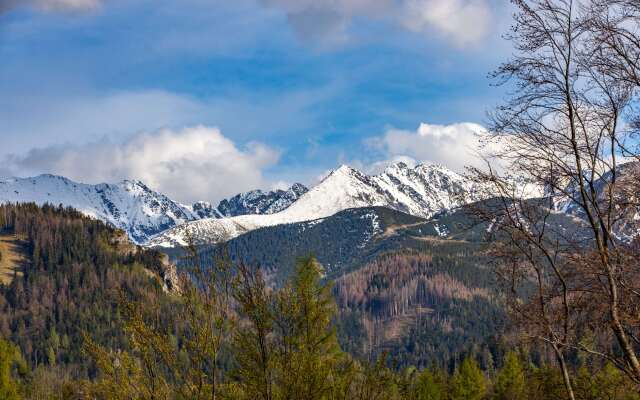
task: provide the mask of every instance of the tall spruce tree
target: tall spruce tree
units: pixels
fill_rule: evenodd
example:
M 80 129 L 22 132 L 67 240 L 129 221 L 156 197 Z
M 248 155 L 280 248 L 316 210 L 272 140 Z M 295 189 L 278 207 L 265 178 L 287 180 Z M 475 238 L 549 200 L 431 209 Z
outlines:
M 435 369 L 431 369 L 429 370 L 425 370 L 418 376 L 414 391 L 415 395 L 413 398 L 421 400 L 446 400 L 446 377 L 442 372 Z
M 276 315 L 275 322 L 277 342 L 276 346 L 277 350 L 275 365 L 278 397 L 284 399 L 322 399 L 327 397 L 331 390 L 336 377 L 333 371 L 343 356 L 338 345 L 335 328 L 331 325 L 336 309 L 329 284 L 321 282 L 321 265 L 313 258 L 299 259 L 293 280 L 278 292 L 276 303 Z
M 260 400 L 270 400 L 274 398 L 273 387 L 274 383 L 273 328 L 273 320 L 272 297 L 267 291 L 265 282 L 260 271 L 253 271 L 241 263 L 238 267 L 238 275 L 234 287 L 233 297 L 237 304 L 237 310 L 241 320 L 234 332 L 232 342 L 232 349 L 237 366 L 235 369 L 234 374 L 238 381 L 240 392 L 239 397 Z
M 11 343 L 0 338 L 0 399 L 13 400 L 21 399 L 22 398 L 19 391 L 19 383 L 13 375 L 16 364 L 20 363 L 21 359 L 18 349 Z
M 483 399 L 487 391 L 485 378 L 477 363 L 472 357 L 467 357 L 462 363 L 459 369 L 456 370 L 451 380 L 450 393 L 451 400 L 479 400 Z
M 526 398 L 525 385 L 525 378 L 524 369 L 518 355 L 514 352 L 510 352 L 506 354 L 504 364 L 502 368 L 496 376 L 493 389 L 493 400 L 518 400 Z

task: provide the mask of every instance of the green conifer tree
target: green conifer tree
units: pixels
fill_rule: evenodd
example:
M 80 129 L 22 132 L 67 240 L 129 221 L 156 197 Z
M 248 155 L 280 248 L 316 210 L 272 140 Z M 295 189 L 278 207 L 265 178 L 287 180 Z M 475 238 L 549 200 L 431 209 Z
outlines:
M 19 382 L 13 377 L 13 372 L 15 365 L 21 361 L 18 349 L 12 344 L 6 340 L 0 339 L 0 399 L 13 400 L 17 400 L 22 398 L 19 391 Z
M 273 399 L 273 336 L 273 316 L 271 295 L 267 292 L 265 283 L 259 271 L 252 271 L 244 265 L 238 265 L 238 276 L 235 283 L 233 296 L 236 302 L 241 321 L 234 331 L 232 342 L 232 348 L 237 366 L 233 374 L 237 377 L 240 393 L 239 397 L 260 400 L 269 400 Z
M 503 367 L 496 376 L 493 391 L 493 400 L 517 400 L 526 398 L 525 388 L 526 388 L 524 369 L 522 364 L 518 356 L 515 352 L 510 352 L 506 354 Z
M 611 364 L 607 363 L 599 370 L 595 373 L 589 370 L 586 366 L 579 369 L 576 379 L 576 393 L 578 398 L 584 400 L 599 400 L 603 399 L 622 400 L 636 400 L 640 399 L 640 394 L 637 386 L 630 379 Z
M 435 370 L 424 370 L 418 377 L 415 387 L 415 399 L 424 400 L 446 400 L 446 376 L 439 371 Z
M 486 380 L 476 361 L 473 358 L 469 357 L 464 360 L 459 369 L 456 370 L 451 381 L 450 394 L 451 400 L 480 400 L 486 395 Z
M 332 324 L 336 309 L 331 292 L 330 285 L 322 283 L 321 278 L 322 268 L 315 258 L 305 258 L 298 262 L 292 282 L 279 291 L 276 301 L 276 317 L 275 321 L 277 341 L 276 374 L 278 397 L 287 399 L 302 398 L 310 400 L 326 398 L 333 385 L 335 367 L 343 357 L 337 342 L 336 332 Z

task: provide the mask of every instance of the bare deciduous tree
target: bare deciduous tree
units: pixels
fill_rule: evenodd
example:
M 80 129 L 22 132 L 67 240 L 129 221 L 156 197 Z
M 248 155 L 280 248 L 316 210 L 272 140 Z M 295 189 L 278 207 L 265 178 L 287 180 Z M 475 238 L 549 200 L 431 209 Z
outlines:
M 497 144 L 485 170 L 473 169 L 472 173 L 497 199 L 474 212 L 489 223 L 501 242 L 492 249 L 502 263 L 498 272 L 510 295 L 512 309 L 533 336 L 551 345 L 562 369 L 569 398 L 574 398 L 571 379 L 565 358 L 568 351 L 581 351 L 608 359 L 640 384 L 640 368 L 638 340 L 640 298 L 637 253 L 623 229 L 638 211 L 638 167 L 633 164 L 621 165 L 620 158 L 638 158 L 629 141 L 633 131 L 625 121 L 631 114 L 638 83 L 638 0 L 603 1 L 545 0 L 512 0 L 517 9 L 514 25 L 509 37 L 517 53 L 492 75 L 501 83 L 513 83 L 508 101 L 491 115 L 490 140 Z M 530 200 L 512 179 L 514 175 L 545 191 L 544 200 Z M 556 213 L 560 208 L 580 220 L 578 227 L 570 230 Z M 581 336 L 588 327 L 595 330 L 600 340 L 587 346 Z M 534 282 L 535 292 L 523 291 L 523 282 Z

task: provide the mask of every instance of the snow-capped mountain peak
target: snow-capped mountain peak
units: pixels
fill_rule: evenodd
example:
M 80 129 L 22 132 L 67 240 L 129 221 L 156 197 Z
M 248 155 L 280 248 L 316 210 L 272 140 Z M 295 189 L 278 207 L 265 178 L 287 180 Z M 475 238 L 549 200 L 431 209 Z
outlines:
M 149 188 L 144 182 L 137 180 L 124 180 L 115 184 L 104 183 L 93 185 L 75 182 L 64 177 L 48 174 L 44 174 L 30 178 L 10 178 L 0 180 L 0 202 L 33 202 L 40 205 L 47 204 L 70 206 L 87 215 L 104 221 L 126 231 L 134 242 L 143 243 L 156 234 L 185 223 L 205 218 L 220 218 L 224 216 L 208 202 L 198 202 L 191 206 L 187 206 L 174 201 L 168 197 Z M 293 195 L 283 190 L 281 196 L 278 192 L 271 198 L 271 203 L 276 203 L 280 210 L 285 208 L 299 197 L 299 193 L 307 189 L 301 185 L 291 189 Z
M 30 178 L 13 178 L 0 181 L 0 202 L 34 202 L 38 204 L 49 204 L 70 206 L 88 215 L 102 220 L 127 231 L 134 241 L 142 242 L 155 233 L 189 221 L 194 218 L 188 209 L 165 196 L 150 189 L 140 181 L 125 181 L 115 184 L 106 184 L 90 185 L 75 182 L 63 177 L 49 174 L 44 174 Z
M 467 203 L 491 197 L 490 190 L 441 165 L 423 164 L 412 167 L 402 161 L 390 165 L 379 175 L 367 175 L 347 165 L 342 165 L 328 174 L 319 184 L 309 190 L 301 184 L 295 184 L 286 190 L 263 191 L 258 190 L 242 193 L 222 201 L 215 207 L 210 203 L 202 201 L 189 206 L 183 205 L 151 189 L 141 181 L 127 180 L 114 184 L 89 185 L 75 182 L 63 177 L 47 174 L 31 178 L 12 178 L 0 180 L 0 202 L 28 202 L 58 204 L 73 207 L 86 214 L 105 221 L 126 231 L 134 241 L 151 246 L 174 246 L 186 244 L 186 236 L 193 237 L 197 243 L 222 242 L 257 228 L 322 219 L 347 209 L 370 207 L 386 207 L 419 217 L 428 218 L 443 211 L 457 208 Z M 526 197 L 540 197 L 545 194 L 523 180 L 513 179 L 514 186 Z M 635 233 L 640 213 L 636 213 L 625 226 L 627 231 Z M 637 174 L 629 174 L 632 180 Z
M 346 165 L 341 166 L 330 173 L 317 185 L 304 194 L 296 201 L 283 211 L 267 215 L 246 215 L 218 220 L 207 220 L 197 221 L 172 229 L 153 238 L 148 245 L 171 246 L 185 244 L 184 237 L 187 231 L 201 243 L 225 241 L 245 232 L 261 227 L 314 220 L 331 216 L 346 209 L 379 206 L 391 208 L 417 216 L 428 218 L 440 211 L 457 207 L 477 198 L 473 185 L 460 175 L 441 166 L 433 165 L 420 165 L 414 168 L 400 162 L 389 166 L 382 174 L 370 176 Z

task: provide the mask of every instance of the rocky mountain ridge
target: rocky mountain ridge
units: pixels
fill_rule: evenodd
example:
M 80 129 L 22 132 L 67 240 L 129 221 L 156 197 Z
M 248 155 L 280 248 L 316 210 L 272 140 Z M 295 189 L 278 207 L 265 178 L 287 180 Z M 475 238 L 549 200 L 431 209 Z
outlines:
M 216 243 L 226 241 L 245 233 L 259 228 L 322 219 L 348 209 L 368 207 L 385 207 L 419 217 L 428 218 L 441 211 L 453 209 L 467 203 L 479 200 L 486 192 L 477 187 L 477 184 L 444 167 L 436 165 L 422 164 L 412 168 L 401 162 L 390 165 L 382 174 L 370 176 L 348 166 L 343 165 L 330 173 L 324 180 L 304 194 L 287 208 L 277 213 L 257 215 L 245 215 L 221 219 L 204 219 L 181 225 L 163 232 L 149 240 L 146 244 L 153 247 L 173 247 L 186 245 L 186 238 L 191 238 L 198 244 Z
M 224 199 L 217 208 L 206 202 L 198 202 L 190 206 L 174 201 L 167 196 L 151 189 L 141 181 L 133 180 L 126 180 L 113 184 L 104 183 L 94 185 L 75 182 L 64 177 L 48 174 L 44 174 L 35 177 L 0 179 L 0 203 L 22 203 L 31 202 L 41 205 L 47 203 L 72 207 L 91 217 L 99 219 L 127 232 L 132 241 L 138 244 L 143 244 L 155 235 L 180 225 L 197 220 L 223 218 L 228 209 L 222 206 L 234 203 Z M 291 204 L 306 188 L 297 183 L 291 189 L 268 192 L 256 191 L 237 196 L 244 208 L 237 208 L 233 211 L 237 214 L 254 210 L 259 211 L 280 210 Z M 269 206 L 265 208 L 265 197 Z

